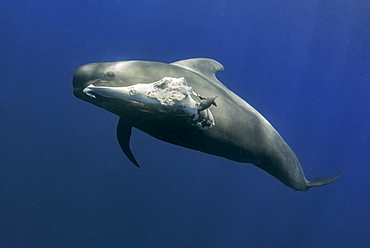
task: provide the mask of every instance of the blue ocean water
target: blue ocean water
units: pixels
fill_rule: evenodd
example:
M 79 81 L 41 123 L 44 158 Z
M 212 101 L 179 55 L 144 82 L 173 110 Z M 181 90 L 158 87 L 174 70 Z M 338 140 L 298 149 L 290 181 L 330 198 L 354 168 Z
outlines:
M 1 77 L 0 100 L 0 247 L 277 247 L 368 247 L 370 240 L 369 154 L 370 150 L 370 3 L 364 0 L 340 1 L 319 0 L 307 1 L 286 0 L 172 1 L 167 0 L 75 1 L 14 0 L 0 3 L 0 67 Z M 129 162 L 120 149 L 114 135 L 118 117 L 72 96 L 72 75 L 77 67 L 87 63 L 138 59 L 170 63 L 179 60 L 197 57 L 213 58 L 222 63 L 226 69 L 216 75 L 224 84 L 252 105 L 270 121 L 297 154 L 308 178 L 331 176 L 343 171 L 343 176 L 333 184 L 304 192 L 295 192 L 253 165 L 239 163 L 164 143 L 134 129 L 131 143 L 132 149 L 142 168 L 138 169 Z

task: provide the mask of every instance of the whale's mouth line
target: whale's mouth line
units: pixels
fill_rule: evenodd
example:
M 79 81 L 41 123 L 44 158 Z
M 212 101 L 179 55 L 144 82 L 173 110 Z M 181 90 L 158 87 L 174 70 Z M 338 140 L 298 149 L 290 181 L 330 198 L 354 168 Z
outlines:
M 84 88 L 82 92 L 88 96 L 92 98 L 96 99 L 96 95 L 94 93 L 91 89 L 95 87 L 95 85 L 93 84 L 92 84 L 88 85 L 88 86 Z
M 186 81 L 184 77 L 177 78 L 165 77 L 153 83 L 143 84 L 137 84 L 123 87 L 111 86 L 97 86 L 96 84 L 103 80 L 98 80 L 83 89 L 83 93 L 89 97 L 96 99 L 98 97 L 102 97 L 108 99 L 115 99 L 125 101 L 135 102 L 146 105 L 151 106 L 151 109 L 156 109 L 157 113 L 172 113 L 176 112 L 191 117 L 191 123 L 203 131 L 216 125 L 212 114 L 209 108 L 212 105 L 216 106 L 215 101 L 215 97 L 208 99 L 199 95 L 193 90 L 191 86 L 187 85 Z

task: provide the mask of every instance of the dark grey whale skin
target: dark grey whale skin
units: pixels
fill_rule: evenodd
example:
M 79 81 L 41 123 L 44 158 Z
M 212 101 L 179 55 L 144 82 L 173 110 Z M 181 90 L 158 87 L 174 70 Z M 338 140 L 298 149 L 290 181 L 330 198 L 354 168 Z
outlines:
M 299 191 L 306 191 L 312 187 L 322 186 L 331 183 L 340 177 L 341 173 L 334 177 L 318 178 L 307 181 L 299 161 L 292 150 L 268 121 L 257 111 L 216 79 L 215 73 L 224 69 L 220 63 L 214 60 L 201 58 L 184 60 L 169 64 L 156 62 L 140 61 L 131 61 L 104 63 L 94 63 L 81 66 L 76 71 L 73 78 L 73 92 L 76 97 L 109 111 L 121 117 L 117 132 L 118 139 L 123 150 L 128 157 L 134 164 L 138 165 L 129 148 L 129 142 L 132 126 L 160 140 L 184 147 L 244 163 L 251 163 L 262 169 L 293 189 Z M 123 87 L 142 83 L 152 83 L 165 77 L 184 77 L 188 85 L 192 87 L 195 92 L 204 97 L 209 98 L 217 96 L 215 101 L 217 107 L 212 105 L 208 108 L 214 116 L 215 126 L 207 130 L 200 130 L 189 124 L 189 116 L 164 113 L 160 113 L 152 106 L 141 103 L 119 99 L 108 98 L 97 95 L 93 98 L 83 93 L 84 88 L 91 84 L 98 86 Z

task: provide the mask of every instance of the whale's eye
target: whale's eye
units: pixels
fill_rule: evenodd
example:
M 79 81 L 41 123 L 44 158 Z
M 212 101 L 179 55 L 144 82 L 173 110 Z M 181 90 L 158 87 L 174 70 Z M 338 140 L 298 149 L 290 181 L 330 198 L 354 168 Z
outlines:
M 115 77 L 115 73 L 110 71 L 106 73 L 105 72 L 104 79 L 109 80 L 113 79 Z

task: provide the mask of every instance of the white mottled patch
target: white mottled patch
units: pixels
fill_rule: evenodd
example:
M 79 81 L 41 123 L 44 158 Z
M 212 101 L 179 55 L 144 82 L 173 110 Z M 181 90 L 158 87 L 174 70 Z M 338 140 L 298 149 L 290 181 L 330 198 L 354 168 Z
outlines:
M 199 95 L 188 85 L 183 77 L 179 78 L 165 77 L 163 79 L 149 84 L 140 84 L 124 87 L 109 87 L 89 85 L 83 91 L 87 96 L 94 98 L 98 95 L 108 98 L 113 98 L 134 101 L 146 104 L 158 105 L 158 111 L 163 112 L 180 111 L 192 116 L 192 124 L 203 130 L 213 127 L 215 124 L 212 114 L 208 108 L 202 111 L 203 115 L 199 115 L 200 109 L 199 111 L 200 102 Z

